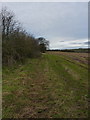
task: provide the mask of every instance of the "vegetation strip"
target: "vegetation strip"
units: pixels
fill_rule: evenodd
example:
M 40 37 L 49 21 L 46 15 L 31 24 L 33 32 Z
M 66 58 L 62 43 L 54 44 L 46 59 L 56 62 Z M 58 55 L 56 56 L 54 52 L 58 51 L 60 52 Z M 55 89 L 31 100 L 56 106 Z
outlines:
M 88 80 L 87 75 L 88 73 L 86 69 L 81 67 L 76 64 L 73 64 L 72 62 L 64 60 L 64 58 L 57 56 L 59 55 L 54 55 L 46 53 L 41 58 L 33 59 L 29 59 L 27 60 L 29 61 L 22 65 L 20 65 L 15 68 L 3 68 L 3 118 L 31 118 L 29 117 L 38 118 L 64 118 L 86 118 L 88 115 L 88 104 L 87 100 L 88 92 Z M 75 78 L 75 74 L 77 75 Z

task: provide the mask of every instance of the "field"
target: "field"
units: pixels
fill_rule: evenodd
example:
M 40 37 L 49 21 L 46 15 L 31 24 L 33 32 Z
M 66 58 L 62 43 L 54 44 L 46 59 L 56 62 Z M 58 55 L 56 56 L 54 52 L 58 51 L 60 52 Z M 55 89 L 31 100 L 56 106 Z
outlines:
M 88 86 L 88 54 L 86 53 L 75 53 L 55 52 L 48 52 L 44 54 L 43 54 L 41 58 L 29 59 L 28 59 L 26 63 L 22 64 L 18 64 L 13 67 L 3 67 L 3 118 L 55 118 L 87 118 L 88 116 Z

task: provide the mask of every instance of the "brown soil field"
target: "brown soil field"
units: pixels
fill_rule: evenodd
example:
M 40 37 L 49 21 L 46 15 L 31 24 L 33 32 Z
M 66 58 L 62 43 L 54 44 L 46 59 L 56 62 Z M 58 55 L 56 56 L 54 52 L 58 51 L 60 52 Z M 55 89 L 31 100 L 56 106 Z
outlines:
M 61 52 L 55 51 L 51 51 L 47 53 L 54 54 L 64 56 L 65 56 L 77 62 L 79 62 L 83 64 L 87 64 L 88 66 L 89 60 L 89 53 L 81 53 L 67 52 Z

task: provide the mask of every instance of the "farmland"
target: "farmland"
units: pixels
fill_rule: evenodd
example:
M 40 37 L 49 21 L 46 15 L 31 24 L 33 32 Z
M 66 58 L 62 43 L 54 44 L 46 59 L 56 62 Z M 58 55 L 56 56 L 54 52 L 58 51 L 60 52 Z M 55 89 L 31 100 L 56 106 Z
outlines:
M 42 57 L 29 59 L 23 64 L 19 64 L 15 65 L 12 67 L 3 67 L 3 118 L 87 118 L 88 116 L 88 64 L 88 53 L 78 53 L 58 52 L 47 52 L 42 55 Z

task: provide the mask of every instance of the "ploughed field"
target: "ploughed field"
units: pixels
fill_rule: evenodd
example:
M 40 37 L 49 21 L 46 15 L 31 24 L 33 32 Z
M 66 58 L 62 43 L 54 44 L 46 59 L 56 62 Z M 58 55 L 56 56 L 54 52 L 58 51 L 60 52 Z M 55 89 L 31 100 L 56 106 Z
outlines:
M 87 53 L 83 53 L 55 52 L 48 52 L 44 54 L 43 53 L 42 57 L 33 59 L 28 59 L 26 63 L 24 64 L 18 64 L 12 67 L 3 67 L 3 114 L 3 118 L 87 118 L 88 116 L 88 64 L 88 55 Z

